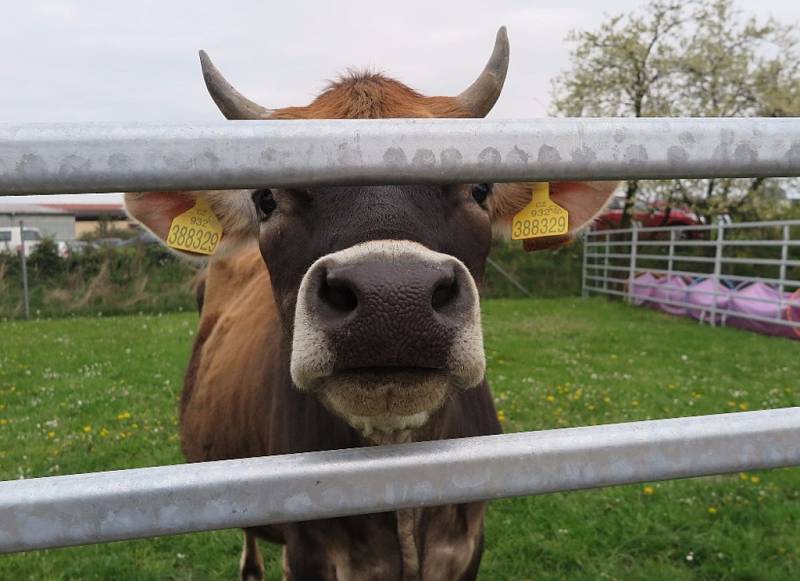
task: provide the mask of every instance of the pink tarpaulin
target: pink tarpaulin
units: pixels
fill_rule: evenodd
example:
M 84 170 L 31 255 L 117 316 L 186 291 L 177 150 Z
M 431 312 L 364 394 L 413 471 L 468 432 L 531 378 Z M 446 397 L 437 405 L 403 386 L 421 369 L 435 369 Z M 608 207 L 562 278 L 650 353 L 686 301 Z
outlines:
M 791 327 L 776 321 L 783 321 L 800 323 L 800 290 L 794 294 L 783 292 L 783 302 L 779 290 L 763 282 L 756 282 L 735 290 L 728 289 L 721 281 L 715 282 L 713 277 L 702 279 L 690 285 L 681 276 L 660 277 L 646 271 L 636 277 L 631 285 L 632 302 L 637 305 L 651 307 L 674 315 L 689 316 L 705 322 L 710 322 L 712 308 L 726 313 L 717 313 L 715 322 L 764 334 L 780 336 L 800 340 L 800 326 Z M 755 316 L 777 322 L 747 319 L 744 315 Z M 668 300 L 669 304 L 659 303 Z
M 670 301 L 670 304 L 654 302 L 653 307 L 668 313 L 676 315 L 685 315 L 687 312 L 687 284 L 682 277 L 673 275 L 671 276 L 662 278 L 657 281 L 658 286 L 654 289 L 653 298 L 663 301 Z
M 691 306 L 687 310 L 689 315 L 697 319 L 710 322 L 712 310 L 728 309 L 730 303 L 731 291 L 717 279 L 711 277 L 691 285 L 687 292 L 687 301 Z M 715 322 L 720 322 L 721 316 L 717 315 Z
M 731 294 L 730 309 L 732 311 L 777 320 L 787 320 L 787 306 L 790 299 L 790 293 L 784 293 L 784 303 L 782 307 L 778 302 L 782 295 L 778 290 L 762 282 L 756 282 L 737 290 Z M 793 338 L 799 338 L 792 328 L 785 325 L 750 319 L 730 315 L 724 324 L 767 334 L 783 336 Z
M 650 306 L 648 299 L 654 295 L 655 290 L 655 285 L 658 284 L 658 277 L 648 272 L 647 272 L 636 277 L 632 285 L 633 303 L 638 306 Z

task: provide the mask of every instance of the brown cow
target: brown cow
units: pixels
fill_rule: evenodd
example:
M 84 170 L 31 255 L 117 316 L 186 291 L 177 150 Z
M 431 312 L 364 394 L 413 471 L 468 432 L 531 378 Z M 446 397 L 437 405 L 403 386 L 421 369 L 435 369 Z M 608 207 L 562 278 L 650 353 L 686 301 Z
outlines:
M 501 431 L 486 380 L 478 295 L 493 230 L 509 230 L 510 217 L 531 199 L 526 184 L 421 185 L 417 186 L 276 188 L 252 191 L 127 194 L 126 203 L 131 215 L 164 240 L 172 219 L 204 197 L 224 225 L 223 242 L 208 263 L 200 323 L 186 377 L 181 404 L 182 450 L 190 462 L 494 434 Z M 253 528 L 245 532 L 241 577 L 260 580 L 264 573 L 255 537 L 284 544 L 284 574 L 286 579 L 475 579 L 482 553 L 484 502 Z M 210 94 L 228 119 L 396 118 L 401 117 L 482 117 L 490 111 L 502 89 L 509 55 L 505 29 L 500 29 L 490 62 L 477 80 L 458 97 L 426 97 L 396 81 L 378 74 L 351 74 L 334 83 L 308 106 L 270 110 L 251 102 L 231 87 L 201 51 L 203 71 Z M 552 198 L 570 212 L 570 234 L 530 246 L 550 246 L 566 242 L 604 207 L 615 183 L 552 183 Z

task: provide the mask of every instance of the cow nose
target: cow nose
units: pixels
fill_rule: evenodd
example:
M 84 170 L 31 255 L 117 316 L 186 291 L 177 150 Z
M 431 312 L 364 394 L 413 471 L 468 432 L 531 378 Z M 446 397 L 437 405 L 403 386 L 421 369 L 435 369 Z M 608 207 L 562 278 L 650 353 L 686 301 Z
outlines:
M 394 308 L 407 312 L 415 312 L 422 317 L 437 313 L 446 317 L 448 309 L 455 306 L 459 291 L 459 286 L 454 264 L 428 265 L 389 265 L 377 263 L 352 266 L 336 266 L 324 269 L 319 289 L 320 317 L 326 325 L 335 326 L 351 318 L 359 309 L 364 317 L 391 315 Z
M 452 363 L 451 351 L 464 347 L 458 339 L 465 329 L 473 328 L 479 323 L 478 296 L 472 276 L 464 264 L 455 258 L 407 243 L 389 243 L 389 251 L 384 250 L 385 244 L 373 243 L 362 250 L 344 251 L 323 257 L 309 269 L 298 300 L 300 316 L 298 348 L 309 349 L 300 339 L 312 327 L 323 334 L 334 370 L 398 367 L 446 370 Z

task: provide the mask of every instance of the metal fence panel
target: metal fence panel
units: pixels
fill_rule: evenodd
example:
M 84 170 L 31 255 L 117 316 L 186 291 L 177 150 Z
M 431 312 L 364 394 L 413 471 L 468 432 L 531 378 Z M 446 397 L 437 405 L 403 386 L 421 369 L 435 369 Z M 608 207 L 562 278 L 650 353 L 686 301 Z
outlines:
M 605 486 L 800 465 L 800 407 L 773 410 L 639 422 L 312 453 L 0 482 L 0 553 L 208 530 L 331 517 Z
M 787 220 L 714 225 L 600 230 L 587 232 L 585 237 L 582 296 L 588 296 L 592 293 L 623 297 L 630 301 L 701 311 L 699 320 L 726 324 L 728 317 L 765 323 L 782 328 L 792 328 L 800 337 L 800 320 L 784 317 L 790 307 L 800 312 L 800 297 L 788 299 L 785 293 L 800 292 L 800 278 L 789 277 L 790 269 L 800 274 L 800 260 L 792 258 L 791 251 L 798 248 L 800 239 L 792 238 L 792 230 L 800 234 L 800 220 Z M 724 299 L 728 297 L 728 291 L 720 287 L 721 279 L 736 282 L 738 287 L 757 282 L 776 285 L 778 298 L 747 296 L 736 299 L 743 302 L 770 305 L 776 308 L 774 317 L 734 310 L 717 305 L 717 298 Z M 690 286 L 685 289 L 684 300 L 652 296 L 634 297 L 635 288 L 661 289 L 666 293 L 678 293 L 680 288 L 645 282 L 636 278 L 644 273 L 668 277 L 675 275 L 687 279 L 712 278 L 715 282 L 714 290 L 700 290 Z M 771 267 L 778 276 L 745 276 L 724 272 L 729 265 Z M 771 258 L 726 256 L 726 250 L 736 250 L 773 248 L 777 257 Z M 733 232 L 741 236 L 749 230 L 757 232 L 766 228 L 780 231 L 779 239 L 762 239 L 746 240 L 729 238 Z M 697 295 L 710 295 L 714 298 L 706 310 L 688 300 L 688 292 Z M 677 250 L 689 250 L 693 248 L 707 248 L 713 251 L 713 257 L 683 255 Z M 714 240 L 691 239 L 693 235 L 714 235 Z M 689 270 L 706 264 L 710 272 Z M 669 235 L 668 240 L 651 240 L 658 235 Z M 659 247 L 667 251 L 661 254 L 651 253 Z M 649 251 L 645 254 L 639 251 L 642 246 Z M 676 268 L 687 264 L 696 266 Z M 620 241 L 613 238 L 629 238 Z
M 381 120 L 238 121 L 196 125 L 114 125 L 68 124 L 0 125 L 0 192 L 8 194 L 243 188 L 270 186 L 427 183 L 468 183 L 482 181 L 522 181 L 640 179 L 800 175 L 800 119 L 743 118 L 549 119 L 527 120 L 421 119 Z

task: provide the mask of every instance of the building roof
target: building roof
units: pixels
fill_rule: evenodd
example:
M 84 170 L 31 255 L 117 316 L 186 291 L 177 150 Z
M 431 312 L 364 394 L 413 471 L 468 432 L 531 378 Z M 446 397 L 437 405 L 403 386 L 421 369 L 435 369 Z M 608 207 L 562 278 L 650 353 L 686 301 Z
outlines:
M 73 215 L 78 219 L 96 219 L 101 216 L 118 219 L 126 219 L 127 217 L 123 205 L 118 203 L 89 203 L 85 204 L 73 203 L 45 203 L 40 205 L 47 208 L 56 210 Z
M 49 208 L 44 206 L 33 204 L 11 203 L 0 201 L 0 215 L 11 215 L 15 214 L 32 215 L 64 215 L 68 213 L 55 208 Z
M 91 203 L 84 204 L 76 203 L 46 203 L 34 204 L 0 200 L 0 215 L 18 214 L 33 215 L 64 215 L 73 216 L 78 220 L 96 220 L 101 217 L 123 220 L 127 217 L 122 204 L 112 203 L 105 204 Z

